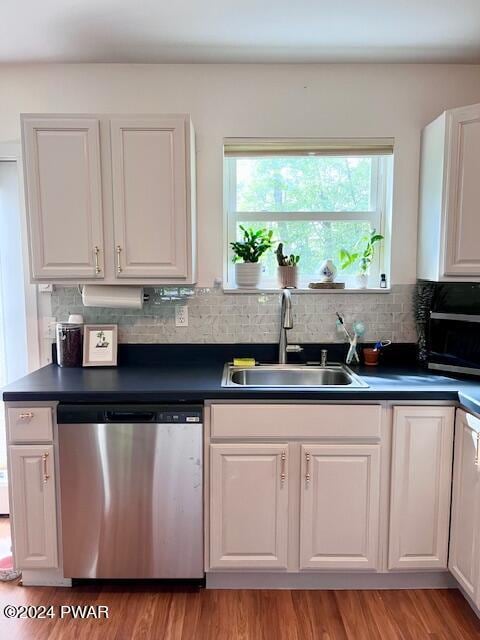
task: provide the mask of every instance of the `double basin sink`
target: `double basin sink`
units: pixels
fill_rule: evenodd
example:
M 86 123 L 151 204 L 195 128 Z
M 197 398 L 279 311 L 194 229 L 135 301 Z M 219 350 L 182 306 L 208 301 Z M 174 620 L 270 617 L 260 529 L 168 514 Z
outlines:
M 222 383 L 222 387 L 260 387 L 283 388 L 364 388 L 369 387 L 365 382 L 345 365 L 339 364 L 329 364 L 325 366 L 315 365 L 256 365 L 252 367 L 238 367 L 226 363 Z

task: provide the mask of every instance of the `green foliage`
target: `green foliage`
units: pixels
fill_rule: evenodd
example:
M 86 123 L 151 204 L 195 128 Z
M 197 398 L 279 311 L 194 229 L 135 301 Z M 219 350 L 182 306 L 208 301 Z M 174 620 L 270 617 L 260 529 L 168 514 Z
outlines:
M 272 238 L 273 234 L 273 230 L 268 230 L 264 228 L 257 229 L 249 228 L 239 225 L 243 235 L 243 241 L 230 242 L 234 254 L 233 263 L 242 260 L 246 263 L 257 263 L 263 254 L 273 247 L 273 242 Z
M 279 266 L 294 266 L 298 265 L 301 256 L 292 254 L 289 256 L 283 254 L 283 243 L 279 242 L 276 252 L 277 260 Z
M 359 272 L 363 274 L 367 274 L 371 263 L 375 254 L 375 244 L 383 240 L 383 236 L 381 234 L 377 234 L 375 228 L 370 234 L 362 237 L 356 243 L 355 248 L 359 249 L 351 253 L 342 247 L 339 252 L 339 256 L 342 270 L 347 269 L 359 262 Z M 358 247 L 363 243 L 366 243 L 363 249 Z

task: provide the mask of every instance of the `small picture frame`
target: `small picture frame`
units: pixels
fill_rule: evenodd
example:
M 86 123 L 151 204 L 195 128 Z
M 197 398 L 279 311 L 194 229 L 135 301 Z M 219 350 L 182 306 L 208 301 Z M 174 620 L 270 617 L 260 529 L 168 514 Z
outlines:
M 86 324 L 84 328 L 83 355 L 83 367 L 100 366 L 117 366 L 118 334 L 118 326 L 113 324 L 112 325 Z

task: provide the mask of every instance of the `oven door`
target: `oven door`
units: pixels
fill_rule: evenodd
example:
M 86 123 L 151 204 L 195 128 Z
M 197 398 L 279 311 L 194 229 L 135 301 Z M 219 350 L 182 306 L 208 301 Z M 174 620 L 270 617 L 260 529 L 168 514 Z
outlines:
M 434 369 L 476 375 L 480 376 L 480 315 L 459 314 L 449 313 L 432 312 L 428 330 L 428 343 L 429 353 L 428 360 L 430 369 Z

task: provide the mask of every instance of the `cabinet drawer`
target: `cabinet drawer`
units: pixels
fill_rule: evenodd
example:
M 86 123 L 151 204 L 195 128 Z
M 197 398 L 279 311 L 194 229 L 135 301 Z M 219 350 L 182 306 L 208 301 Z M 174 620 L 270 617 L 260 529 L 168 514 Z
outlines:
M 53 440 L 53 433 L 52 410 L 50 407 L 34 407 L 18 408 L 9 408 L 7 412 L 8 418 L 8 438 L 9 442 L 49 442 Z
M 239 437 L 252 438 L 279 437 L 277 438 L 358 438 L 381 439 L 381 405 L 318 405 L 270 404 L 214 404 L 211 408 L 211 438 Z

